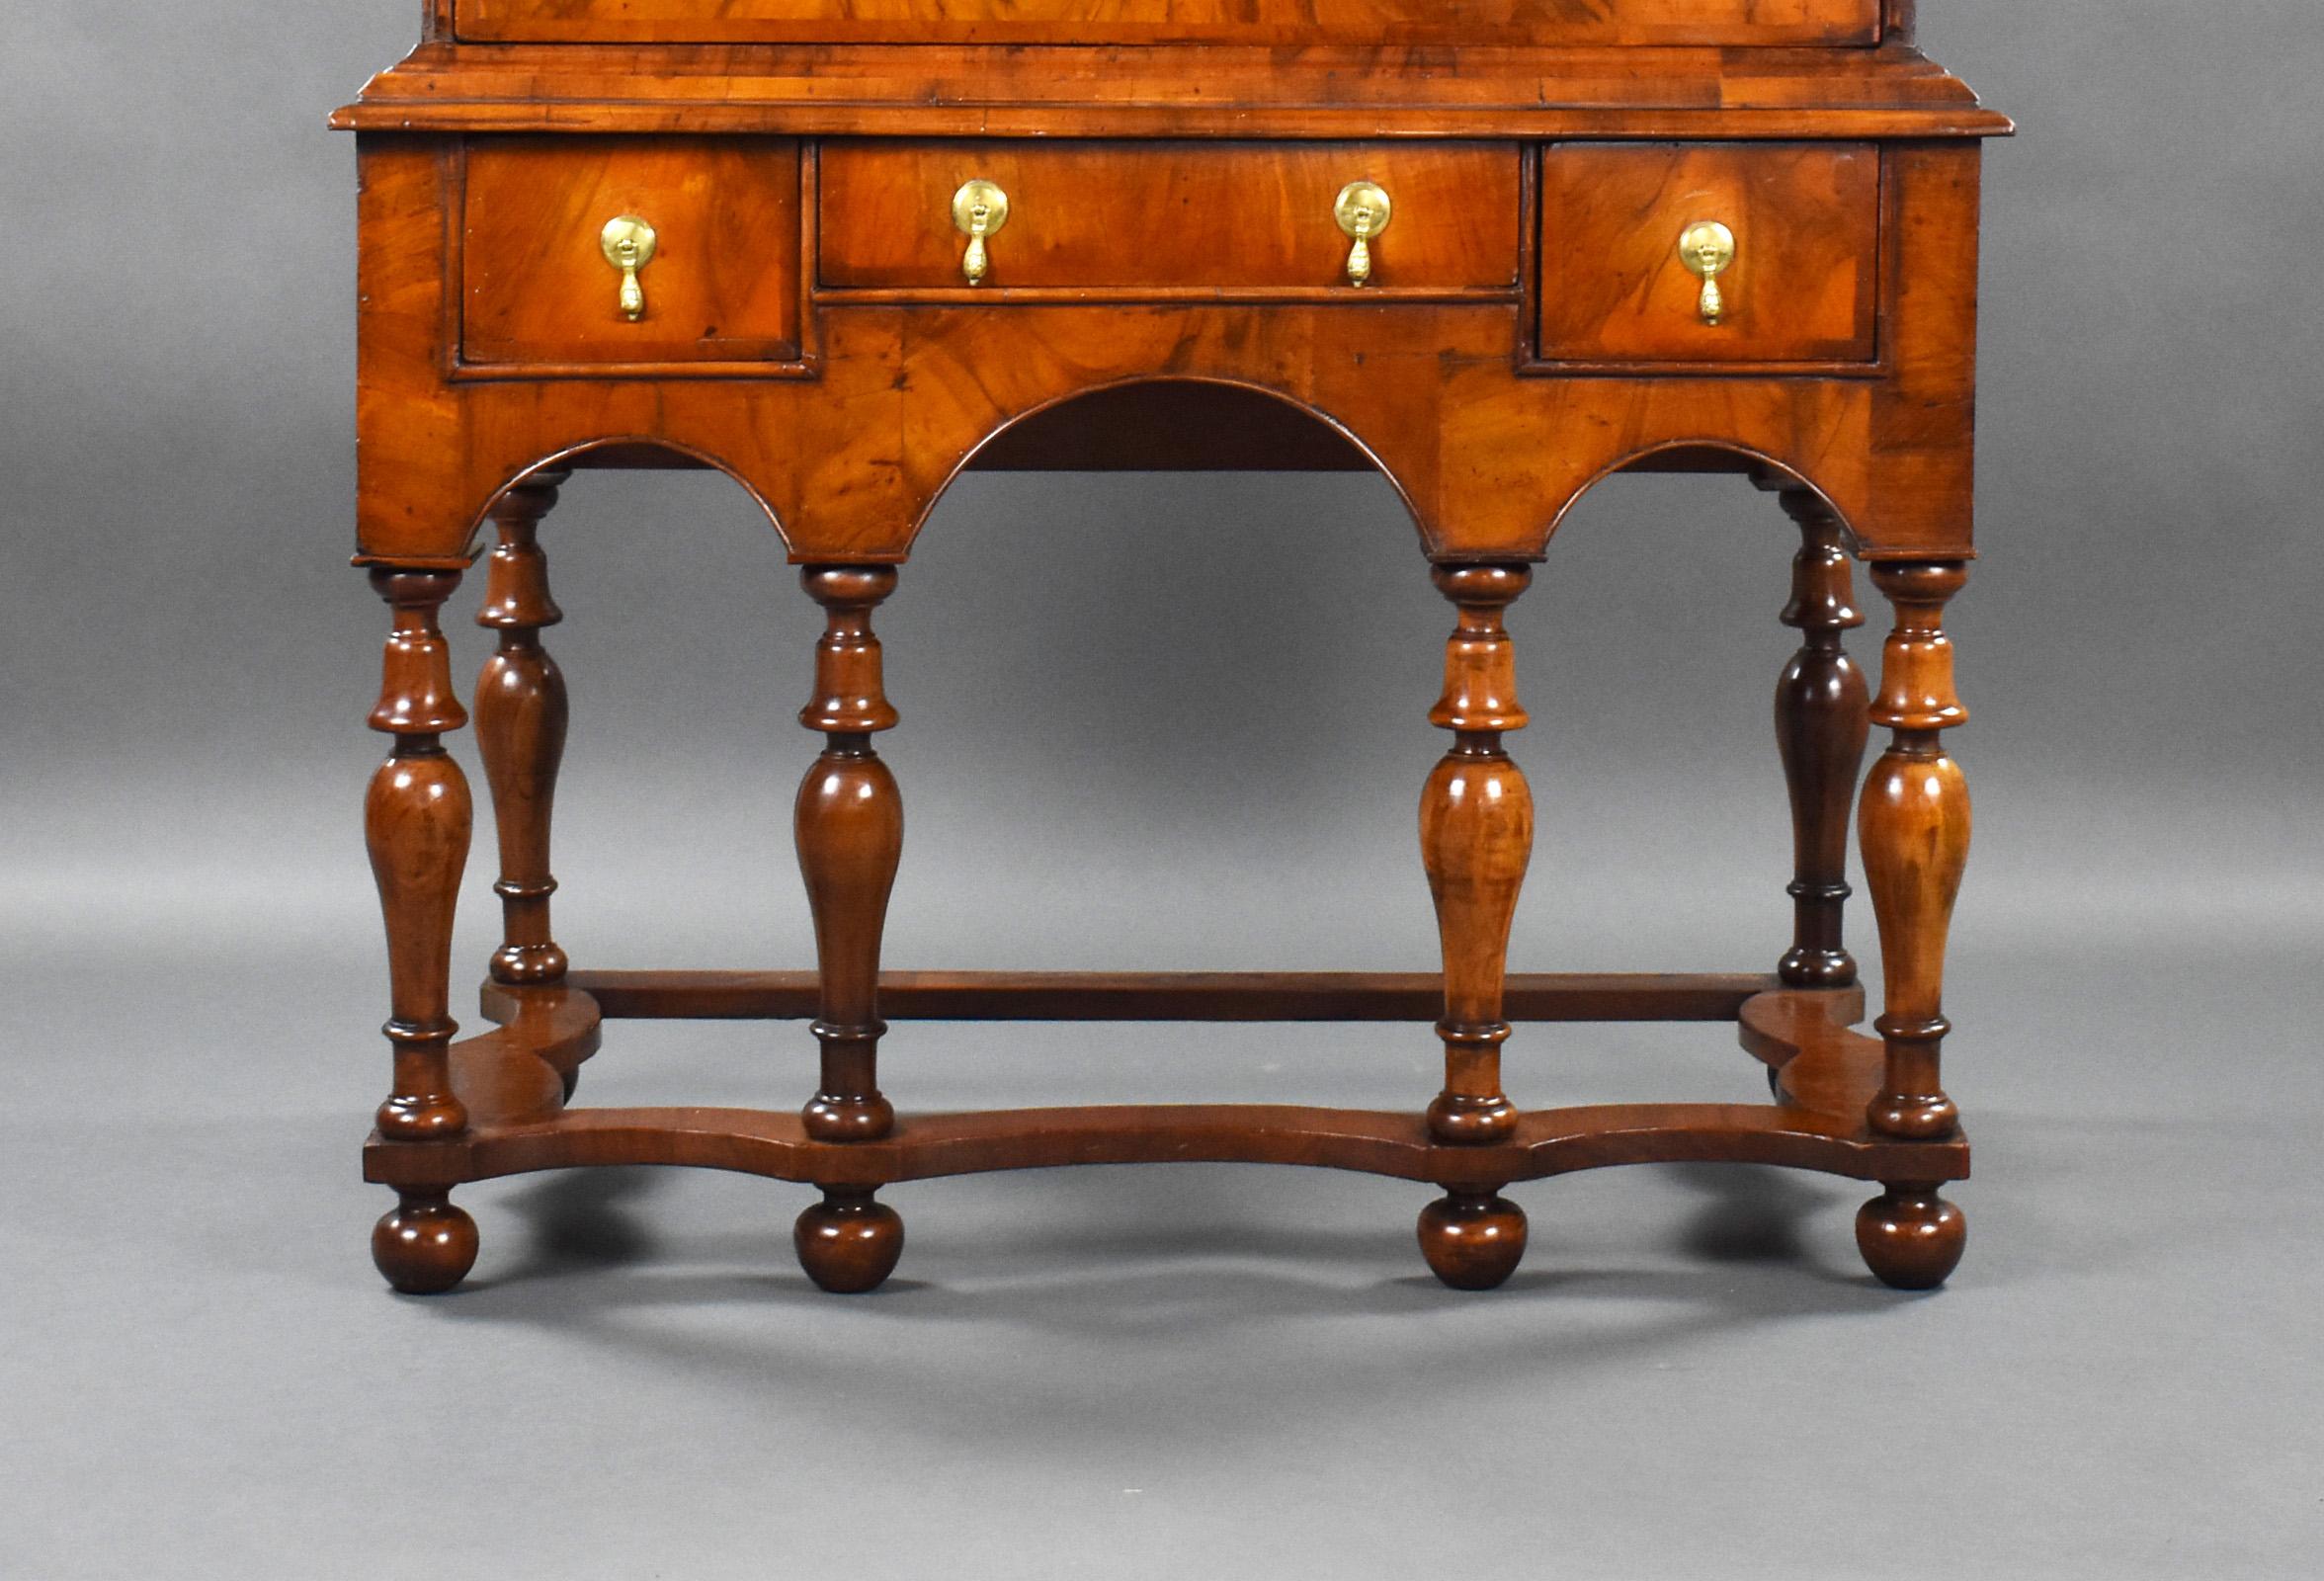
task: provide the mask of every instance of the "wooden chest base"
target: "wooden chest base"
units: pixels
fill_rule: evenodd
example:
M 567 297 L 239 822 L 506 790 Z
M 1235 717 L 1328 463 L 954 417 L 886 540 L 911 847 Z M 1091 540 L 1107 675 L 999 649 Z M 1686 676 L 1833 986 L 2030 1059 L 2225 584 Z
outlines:
M 400 1200 L 374 1234 L 375 1261 L 398 1290 L 448 1290 L 476 1257 L 476 1226 L 449 1198 L 464 1182 L 567 1166 L 687 1163 L 818 1187 L 795 1231 L 801 1263 L 826 1290 L 871 1290 L 897 1264 L 903 1226 L 878 1190 L 929 1176 L 1079 1164 L 1232 1160 L 1365 1171 L 1432 1185 L 1420 1246 L 1448 1285 L 1488 1289 L 1518 1266 L 1527 1222 L 1503 1188 L 1574 1170 L 1676 1159 L 1784 1165 L 1877 1182 L 1858 1242 L 1876 1276 L 1907 1290 L 1943 1282 L 1966 1234 L 1941 1186 L 1967 1176 L 1968 1150 L 1940 1075 L 1944 949 L 1970 834 L 1967 790 L 1945 734 L 1963 721 L 1943 616 L 1970 561 L 1980 140 L 2010 127 L 1913 46 L 1911 0 L 1607 0 L 1601 4 L 1028 4 L 973 0 L 863 6 L 807 0 L 432 0 L 424 43 L 336 118 L 360 135 L 359 561 L 392 613 L 374 727 L 394 743 L 367 797 L 367 834 L 388 927 L 393 1076 L 365 1166 Z M 1442 938 L 1442 969 L 1424 974 L 881 974 L 881 931 L 901 853 L 904 792 L 874 743 L 897 723 L 873 627 L 937 497 L 965 467 L 1179 466 L 1378 467 L 1410 511 L 1429 579 L 1453 612 L 1431 721 L 1449 745 L 1421 790 L 1418 844 Z M 1799 534 L 1773 722 L 1792 805 L 1792 942 L 1771 976 L 1507 976 L 1508 938 L 1536 836 L 1532 794 L 1504 740 L 1527 725 L 1506 620 L 1579 496 L 1627 468 L 1728 470 L 1777 495 Z M 820 742 L 792 809 L 818 957 L 812 973 L 634 973 L 573 969 L 551 932 L 550 823 L 568 717 L 541 527 L 572 467 L 716 466 L 760 504 L 826 619 L 800 722 Z M 1444 1085 L 1409 1113 L 1207 1105 L 900 1116 L 876 1079 L 884 1018 L 1433 1022 Z M 1501 1044 L 1523 1020 L 1724 1022 L 1770 1070 L 1773 1102 L 1520 1110 L 1501 1089 Z M 799 1112 L 567 1107 L 606 1021 L 626 1018 L 806 1019 L 820 1074 Z M 444 736 L 469 722 L 450 673 L 440 612 L 478 558 L 496 649 L 475 689 L 505 925 L 483 1003 L 494 1030 L 461 1040 L 450 1008 L 452 921 L 475 810 Z M 1852 815 L 1883 951 L 1884 1009 L 1869 1031 L 1842 922 Z M 1892 615 L 1876 688 L 1846 652 L 1861 559 Z M 1236 706 L 1284 707 L 1255 674 Z M 1872 727 L 1889 735 L 1857 795 Z

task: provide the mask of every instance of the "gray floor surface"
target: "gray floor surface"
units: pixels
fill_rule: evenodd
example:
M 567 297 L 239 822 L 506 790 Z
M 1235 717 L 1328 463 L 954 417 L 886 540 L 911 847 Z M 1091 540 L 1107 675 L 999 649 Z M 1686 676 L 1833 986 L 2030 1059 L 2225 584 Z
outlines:
M 369 1058 L 376 947 L 357 930 L 315 927 L 294 955 L 253 938 L 98 941 L 67 928 L 16 940 L 0 1237 L 5 1254 L 0 1577 L 1346 1577 L 1419 1573 L 1611 1577 L 2313 1576 L 2324 1545 L 2324 1418 L 2317 1413 L 2319 989 L 2315 933 L 2258 929 L 2192 957 L 2184 940 L 2013 929 L 1957 951 L 1955 1081 L 1979 1146 L 1967 1263 L 1946 1292 L 1904 1297 L 1870 1283 L 1850 1244 L 1857 1184 L 1748 1169 L 1635 1168 L 1517 1188 L 1534 1239 L 1517 1280 L 1492 1295 L 1449 1293 L 1424 1275 L 1408 1227 L 1427 1192 L 1366 1178 L 1225 1166 L 1031 1173 L 897 1188 L 910 1241 L 897 1279 L 868 1298 L 814 1292 L 787 1248 L 801 1188 L 654 1169 L 539 1177 L 466 1189 L 485 1246 L 471 1284 L 448 1299 L 389 1296 L 367 1264 L 364 1233 L 385 1197 L 356 1180 L 356 1145 L 385 1058 Z M 889 1085 L 920 1106 L 1207 1097 L 1402 1104 L 1426 1089 L 1429 1040 L 1420 1028 L 1171 1029 L 909 1026 L 890 1039 Z M 1521 1099 L 1752 1097 L 1759 1072 L 1715 1028 L 1526 1029 L 1511 1063 Z M 806 1071 L 797 1029 L 621 1025 L 584 1079 L 584 1101 L 791 1103 Z

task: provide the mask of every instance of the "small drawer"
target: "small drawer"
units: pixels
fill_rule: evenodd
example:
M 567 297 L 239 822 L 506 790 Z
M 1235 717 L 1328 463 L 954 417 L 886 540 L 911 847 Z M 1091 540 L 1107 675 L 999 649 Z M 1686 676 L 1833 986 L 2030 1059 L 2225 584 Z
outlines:
M 461 359 L 472 365 L 760 363 L 797 360 L 800 316 L 799 154 L 796 140 L 754 137 L 704 139 L 550 135 L 472 138 L 465 148 L 461 251 Z M 650 255 L 625 272 L 607 226 L 624 218 L 650 227 Z
M 820 285 L 827 289 L 916 293 L 968 290 L 970 239 L 954 216 L 954 196 L 969 181 L 986 181 L 1006 195 L 1006 220 L 988 236 L 980 291 L 1307 295 L 1362 294 L 1350 276 L 1354 241 L 1335 209 L 1350 184 L 1370 181 L 1388 196 L 1387 223 L 1366 241 L 1369 292 L 1512 293 L 1518 281 L 1521 163 L 1514 143 L 1204 143 L 847 140 L 823 145 L 819 179 Z
M 1870 363 L 1876 356 L 1879 157 L 1875 145 L 1859 143 L 1555 144 L 1543 151 L 1540 196 L 1538 353 L 1544 361 L 1568 363 Z M 1732 250 L 1726 263 L 1699 253 L 1694 267 L 1682 251 L 1682 238 L 1700 226 Z

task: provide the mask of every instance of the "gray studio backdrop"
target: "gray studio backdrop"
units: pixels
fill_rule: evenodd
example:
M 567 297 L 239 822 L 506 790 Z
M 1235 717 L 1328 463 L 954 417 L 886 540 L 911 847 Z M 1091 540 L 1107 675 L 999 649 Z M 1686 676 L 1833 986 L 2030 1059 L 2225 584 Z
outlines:
M 1979 834 L 1956 930 L 1950 1071 L 1981 1145 L 1968 1263 L 1945 1296 L 1906 1302 L 1865 1289 L 1847 1242 L 1847 1186 L 1651 1171 L 1533 1189 L 1529 1272 L 1491 1302 L 1451 1302 L 1411 1276 L 1410 1192 L 1382 1183 L 1223 1169 L 957 1183 L 897 1194 L 912 1230 L 900 1289 L 858 1304 L 808 1298 L 782 1244 L 797 1192 L 666 1176 L 472 1190 L 487 1248 L 470 1292 L 431 1306 L 378 1294 L 361 1245 L 384 1196 L 354 1182 L 354 1147 L 386 1078 L 383 976 L 357 820 L 383 612 L 345 559 L 351 545 L 353 148 L 322 117 L 412 42 L 411 0 L 0 4 L 0 1575 L 758 1575 L 769 1547 L 885 1575 L 1366 1575 L 1446 1557 L 1513 1575 L 1530 1542 L 1552 1541 L 1582 1575 L 2298 1574 L 2319 1549 L 2314 1127 L 2324 913 L 2314 449 L 2324 434 L 2324 37 L 2313 0 L 1924 0 L 1924 42 L 2024 126 L 1988 158 L 1978 572 L 1953 608 Z M 1411 827 L 1447 613 L 1389 489 L 1370 476 L 984 476 L 947 496 L 883 616 L 909 827 L 888 951 L 895 965 L 1412 967 L 1435 947 Z M 1541 834 L 1513 951 L 1521 969 L 1757 969 L 1783 948 L 1785 820 L 1767 723 L 1792 535 L 1772 502 L 1735 479 L 1616 479 L 1576 513 L 1515 616 Z M 813 742 L 794 725 L 816 624 L 766 524 L 715 475 L 601 475 L 573 484 L 546 532 L 577 720 L 560 803 L 559 938 L 590 964 L 798 964 L 811 957 L 787 810 Z M 909 1105 L 1215 1096 L 1403 1104 L 1430 1090 L 1423 1029 L 1003 1034 L 928 1027 L 892 1039 L 888 1088 Z M 582 1096 L 791 1104 L 810 1070 L 799 1030 L 617 1028 Z M 1521 1033 L 1511 1082 L 1521 1101 L 1754 1093 L 1755 1073 L 1714 1038 Z M 1888 1544 L 1868 1510 L 1911 1468 L 1932 1477 L 1925 1543 Z M 480 969 L 493 928 L 486 841 L 466 886 L 458 970 Z M 868 1491 L 890 1530 L 865 1544 L 814 1515 Z M 1900 1459 L 1862 1448 L 1904 1414 L 1926 1448 Z M 1486 1479 L 1502 1525 L 1442 1484 L 1456 1464 Z M 462 594 L 455 641 L 463 677 L 487 650 Z

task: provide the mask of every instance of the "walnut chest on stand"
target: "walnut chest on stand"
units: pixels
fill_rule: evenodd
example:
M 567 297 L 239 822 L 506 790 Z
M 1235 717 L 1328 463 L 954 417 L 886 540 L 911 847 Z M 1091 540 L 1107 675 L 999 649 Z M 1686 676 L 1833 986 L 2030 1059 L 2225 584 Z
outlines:
M 1488 1289 L 1518 1266 L 1527 1230 L 1509 1184 L 1627 1162 L 1723 1159 L 1818 1170 L 1877 1183 L 1857 1234 L 1873 1274 L 1905 1290 L 1942 1283 L 1962 1252 L 1964 1219 L 1940 1191 L 1968 1173 L 1968 1150 L 1939 1074 L 1945 939 L 1969 838 L 1969 800 L 1944 732 L 1962 721 L 1942 616 L 1969 561 L 1980 140 L 2010 126 L 1915 48 L 1909 0 L 430 0 L 422 44 L 334 119 L 358 134 L 360 171 L 359 554 L 392 618 L 374 727 L 393 742 L 367 798 L 367 835 L 387 922 L 393 1077 L 364 1163 L 398 1198 L 372 1244 L 396 1290 L 448 1290 L 470 1270 L 478 1233 L 450 1193 L 462 1183 L 562 1166 L 688 1163 L 812 1185 L 794 1239 L 807 1274 L 833 1291 L 877 1287 L 903 1248 L 889 1183 L 1010 1167 L 1202 1160 L 1316 1165 L 1424 1182 L 1421 1252 L 1448 1285 Z M 963 466 L 1196 466 L 1250 457 L 1382 470 L 1410 509 L 1435 588 L 1454 610 L 1434 723 L 1451 746 L 1420 793 L 1420 850 L 1442 936 L 1441 973 L 880 972 L 881 926 L 902 841 L 901 790 L 873 745 L 893 725 L 873 624 L 937 497 Z M 1791 944 L 1768 975 L 1506 975 L 1507 936 L 1535 833 L 1530 793 L 1503 741 L 1524 724 L 1505 621 L 1565 513 L 1598 479 L 1631 467 L 1731 470 L 1776 493 L 1799 532 L 1786 623 L 1801 632 L 1774 708 L 1793 816 Z M 817 969 L 756 972 L 582 970 L 553 940 L 549 819 L 568 715 L 540 529 L 572 468 L 714 466 L 751 493 L 827 618 L 800 721 L 820 739 L 794 806 Z M 874 1076 L 877 1044 L 895 1018 L 1434 1022 L 1446 1077 L 1405 1111 L 1177 1105 L 899 1114 Z M 1769 1071 L 1773 1101 L 1517 1109 L 1499 1076 L 1513 1022 L 1725 1022 Z M 638 1017 L 805 1019 L 820 1075 L 782 1110 L 574 1107 L 575 1081 L 608 1021 Z M 497 830 L 504 935 L 482 994 L 489 1031 L 460 1040 L 450 1009 L 452 918 L 472 829 L 470 790 L 443 739 L 468 721 L 449 669 L 440 609 L 481 556 L 481 623 L 499 634 L 472 703 Z M 1885 961 L 1881 1015 L 1870 1024 L 1841 928 L 1851 806 Z M 1875 690 L 1843 650 L 1858 558 L 1893 614 Z M 1857 802 L 1869 726 L 1889 733 Z

